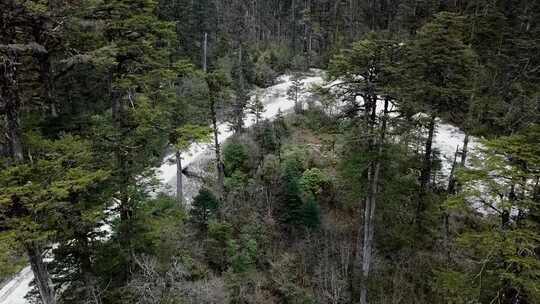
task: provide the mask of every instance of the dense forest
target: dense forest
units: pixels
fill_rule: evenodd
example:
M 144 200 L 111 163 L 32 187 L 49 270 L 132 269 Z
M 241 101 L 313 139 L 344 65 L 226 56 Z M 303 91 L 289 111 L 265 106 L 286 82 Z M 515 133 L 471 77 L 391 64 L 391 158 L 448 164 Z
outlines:
M 0 304 L 183 304 L 433 303 L 540 304 L 540 2 L 519 0 L 9 0 L 0 0 Z

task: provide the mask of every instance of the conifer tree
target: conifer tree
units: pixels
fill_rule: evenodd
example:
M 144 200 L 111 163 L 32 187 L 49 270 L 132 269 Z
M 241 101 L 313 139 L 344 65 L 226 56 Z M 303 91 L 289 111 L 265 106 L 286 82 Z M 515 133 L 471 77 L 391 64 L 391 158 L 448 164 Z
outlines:
M 450 13 L 438 13 L 434 20 L 422 27 L 417 36 L 408 48 L 401 71 L 404 80 L 400 91 L 407 102 L 402 105 L 403 109 L 414 112 L 424 112 L 427 116 L 427 138 L 425 144 L 421 174 L 419 178 L 420 187 L 416 220 L 419 227 L 424 227 L 424 214 L 426 210 L 433 163 L 433 141 L 438 117 L 448 118 L 466 112 L 468 107 L 467 102 L 471 87 L 470 79 L 474 66 L 473 55 L 470 49 L 464 44 L 463 29 L 463 17 Z
M 176 150 L 175 155 L 177 168 L 177 172 L 176 176 L 177 180 L 177 185 L 176 194 L 177 200 L 180 204 L 184 204 L 182 180 L 183 170 L 181 159 L 182 161 L 182 153 L 186 151 L 193 143 L 202 143 L 210 140 L 211 136 L 211 128 L 204 126 L 199 126 L 188 124 L 175 129 L 173 133 L 170 136 L 170 140 Z
M 297 114 L 302 113 L 303 109 L 302 95 L 304 91 L 304 86 L 301 80 L 301 76 L 298 74 L 294 74 L 292 77 L 292 81 L 290 86 L 288 90 L 287 91 L 287 96 L 288 100 L 294 102 L 294 112 Z

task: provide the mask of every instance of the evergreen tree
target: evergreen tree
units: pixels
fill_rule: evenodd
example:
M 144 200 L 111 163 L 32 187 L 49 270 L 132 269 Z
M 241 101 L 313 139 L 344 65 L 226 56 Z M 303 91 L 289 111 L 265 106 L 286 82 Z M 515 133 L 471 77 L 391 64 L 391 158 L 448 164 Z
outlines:
M 156 3 L 152 1 L 106 1 L 90 7 L 85 17 L 100 23 L 104 21 L 105 27 L 95 34 L 99 42 L 91 52 L 92 62 L 108 76 L 111 112 L 98 117 L 100 127 L 96 129 L 95 136 L 101 140 L 102 153 L 110 154 L 114 184 L 118 191 L 115 197 L 118 201 L 121 221 L 120 238 L 128 260 L 132 254 L 131 241 L 132 234 L 131 223 L 135 213 L 138 193 L 142 187 L 132 187 L 140 181 L 137 177 L 158 161 L 166 141 L 166 137 L 161 130 L 165 127 L 163 107 L 165 101 L 159 93 L 161 87 L 173 81 L 177 76 L 176 66 L 170 64 L 171 45 L 175 43 L 174 24 L 159 20 L 156 15 Z
M 209 220 L 213 218 L 217 213 L 219 206 L 219 202 L 215 195 L 211 191 L 204 188 L 199 191 L 198 195 L 194 198 L 190 212 L 193 221 L 201 227 L 201 229 L 206 230 L 209 224 Z
M 29 252 L 30 264 L 35 275 L 38 289 L 44 303 L 55 303 L 57 299 L 47 268 L 43 260 L 44 249 L 54 240 L 71 239 L 81 240 L 80 233 L 86 239 L 98 226 L 98 218 L 88 216 L 96 212 L 100 213 L 101 203 L 88 204 L 83 201 L 88 192 L 93 191 L 107 178 L 107 172 L 95 168 L 90 150 L 89 144 L 75 137 L 69 136 L 54 141 L 44 139 L 34 134 L 28 134 L 25 143 L 25 148 L 31 157 L 29 161 L 3 169 L 0 178 L 1 187 L 0 198 L 2 214 L 8 221 L 4 223 L 12 232 L 12 236 Z M 88 290 L 94 287 L 88 285 Z M 87 227 L 76 226 L 83 224 Z
M 447 301 L 475 301 L 479 302 L 494 301 L 501 303 L 535 302 L 539 295 L 537 278 L 540 274 L 540 259 L 536 253 L 540 245 L 538 233 L 538 178 L 540 147 L 537 140 L 540 136 L 538 125 L 533 125 L 510 137 L 503 137 L 487 142 L 483 157 L 476 162 L 474 168 L 461 171 L 458 176 L 463 191 L 448 200 L 449 208 L 467 213 L 475 206 L 490 212 L 477 220 L 480 224 L 475 227 L 466 226 L 465 230 L 459 232 L 457 243 L 460 252 L 449 271 L 444 271 L 439 274 L 439 281 Z M 482 192 L 478 192 L 478 185 L 482 185 Z
M 304 86 L 301 80 L 301 76 L 298 74 L 294 74 L 292 77 L 292 81 L 290 86 L 288 90 L 287 91 L 287 96 L 288 100 L 294 102 L 294 110 L 297 115 L 303 111 L 303 106 L 302 95 L 304 91 Z
M 429 183 L 431 179 L 433 160 L 433 141 L 437 117 L 456 119 L 466 113 L 468 106 L 467 102 L 471 88 L 470 78 L 474 69 L 473 53 L 464 45 L 463 30 L 463 17 L 450 13 L 438 13 L 434 20 L 422 27 L 417 36 L 408 48 L 400 73 L 403 77 L 403 85 L 400 91 L 407 102 L 402 105 L 402 111 L 423 112 L 428 116 L 426 129 L 428 133 L 425 145 L 421 174 L 419 178 L 420 188 L 416 221 L 419 227 L 425 228 L 425 213 L 427 206 Z

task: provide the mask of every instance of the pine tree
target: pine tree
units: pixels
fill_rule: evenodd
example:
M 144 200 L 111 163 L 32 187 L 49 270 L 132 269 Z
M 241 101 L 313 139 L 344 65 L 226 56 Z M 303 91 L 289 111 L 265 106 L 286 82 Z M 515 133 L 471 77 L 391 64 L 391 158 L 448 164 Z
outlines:
M 303 109 L 302 95 L 304 91 L 304 86 L 301 80 L 302 79 L 300 75 L 295 73 L 292 77 L 291 81 L 292 81 L 290 86 L 288 90 L 287 91 L 287 96 L 288 100 L 294 102 L 294 110 L 296 114 L 302 113 Z
M 407 111 L 424 112 L 428 117 L 426 125 L 428 133 L 425 145 L 421 174 L 419 178 L 420 186 L 416 219 L 418 226 L 424 228 L 425 222 L 424 214 L 428 205 L 427 198 L 433 163 L 433 140 L 435 133 L 437 117 L 450 118 L 466 113 L 471 86 L 470 79 L 474 68 L 473 53 L 464 43 L 463 30 L 463 17 L 450 13 L 438 13 L 434 20 L 422 27 L 408 49 L 401 71 L 404 80 L 400 91 L 407 102 L 401 106 Z
M 190 212 L 192 220 L 202 228 L 200 229 L 206 230 L 208 226 L 210 218 L 211 220 L 213 216 L 215 216 L 217 211 L 219 207 L 219 202 L 217 198 L 210 190 L 204 188 L 199 191 L 198 195 L 194 198 Z
M 501 303 L 535 302 L 540 296 L 538 278 L 540 274 L 540 260 L 536 252 L 540 246 L 538 212 L 538 171 L 540 167 L 540 147 L 538 139 L 540 135 L 540 127 L 535 124 L 511 136 L 503 137 L 486 142 L 486 147 L 481 158 L 474 162 L 474 168 L 462 170 L 457 174 L 463 191 L 459 194 L 455 195 L 448 200 L 448 206 L 461 214 L 470 214 L 473 207 L 481 209 L 486 215 L 475 220 L 473 226 L 465 225 L 464 229 L 459 231 L 457 238 L 458 253 L 450 270 L 439 273 L 439 281 L 447 301 L 475 301 L 479 302 L 494 301 Z
M 265 110 L 265 107 L 261 99 L 260 94 L 255 94 L 255 95 L 250 101 L 247 106 L 248 114 L 252 115 L 254 121 L 256 125 L 259 124 L 260 121 Z
M 395 83 L 394 71 L 399 54 L 399 45 L 391 40 L 384 37 L 371 34 L 367 39 L 356 42 L 350 50 L 346 50 L 334 57 L 330 66 L 331 81 L 338 80 L 326 93 L 347 102 L 348 107 L 345 108 L 346 116 L 355 119 L 360 133 L 355 135 L 359 138 L 360 148 L 370 159 L 365 174 L 367 178 L 366 195 L 360 199 L 359 210 L 363 210 L 362 220 L 358 228 L 359 237 L 355 267 L 355 275 L 361 277 L 360 292 L 360 303 L 367 303 L 367 283 L 370 271 L 375 227 L 375 213 L 377 202 L 379 198 L 382 155 L 386 137 L 390 102 L 395 102 L 395 98 L 392 94 L 392 87 Z M 384 103 L 381 111 L 380 100 Z M 359 119 L 356 113 L 361 110 Z M 361 96 L 361 102 L 356 98 Z
M 224 190 L 224 167 L 221 154 L 221 146 L 219 141 L 218 118 L 217 108 L 219 103 L 223 103 L 223 101 L 228 99 L 230 94 L 229 89 L 230 83 L 224 74 L 220 71 L 216 71 L 211 73 L 206 74 L 206 80 L 209 90 L 208 95 L 211 122 L 212 121 L 214 145 L 216 155 L 217 185 L 217 192 L 220 198 L 223 194 Z
M 122 1 L 99 2 L 96 6 L 90 6 L 85 17 L 96 22 L 104 21 L 105 27 L 98 32 L 93 33 L 99 42 L 90 53 L 92 63 L 108 76 L 111 113 L 97 117 L 102 128 L 96 128 L 95 136 L 101 140 L 102 153 L 111 155 L 114 185 L 118 191 L 115 198 L 119 203 L 121 224 L 120 231 L 120 239 L 128 259 L 132 253 L 130 240 L 132 236 L 131 224 L 137 204 L 135 197 L 142 187 L 132 187 L 140 181 L 137 177 L 158 161 L 166 142 L 166 135 L 160 130 L 166 127 L 163 106 L 166 100 L 159 94 L 160 88 L 172 82 L 178 75 L 177 66 L 170 64 L 171 45 L 174 45 L 175 35 L 173 23 L 159 20 L 155 14 L 156 1 L 137 1 L 126 2 Z
M 206 126 L 199 126 L 188 124 L 175 129 L 170 136 L 170 141 L 176 150 L 175 155 L 177 168 L 177 172 L 176 176 L 177 180 L 177 185 L 176 194 L 177 200 L 180 204 L 184 204 L 182 180 L 183 176 L 182 157 L 182 153 L 189 149 L 190 146 L 195 143 L 202 143 L 210 141 L 211 137 L 211 129 Z
M 86 233 L 97 227 L 97 221 L 83 221 L 85 212 L 94 212 L 94 206 L 84 205 L 82 198 L 86 196 L 88 191 L 92 191 L 107 178 L 107 172 L 94 167 L 93 160 L 88 142 L 69 136 L 54 141 L 44 139 L 34 134 L 26 134 L 25 149 L 30 157 L 28 161 L 4 169 L 0 175 L 1 188 L 0 193 L 1 211 L 7 220 L 6 224 L 13 233 L 16 240 L 29 252 L 30 264 L 35 275 L 39 292 L 44 303 L 56 303 L 57 297 L 45 263 L 42 256 L 44 249 L 52 242 L 59 239 L 80 240 L 73 231 L 84 222 L 92 227 L 88 229 L 81 229 Z M 103 206 L 98 204 L 98 209 Z

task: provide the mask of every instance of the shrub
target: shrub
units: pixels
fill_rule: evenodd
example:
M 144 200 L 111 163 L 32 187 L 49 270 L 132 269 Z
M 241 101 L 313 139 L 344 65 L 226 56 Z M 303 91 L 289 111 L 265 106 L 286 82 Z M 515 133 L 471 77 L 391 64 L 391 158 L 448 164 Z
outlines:
M 215 216 L 219 207 L 219 202 L 216 196 L 209 190 L 205 188 L 202 188 L 194 199 L 192 204 L 192 208 L 190 211 L 192 221 L 199 225 L 205 230 L 208 225 L 209 220 Z

